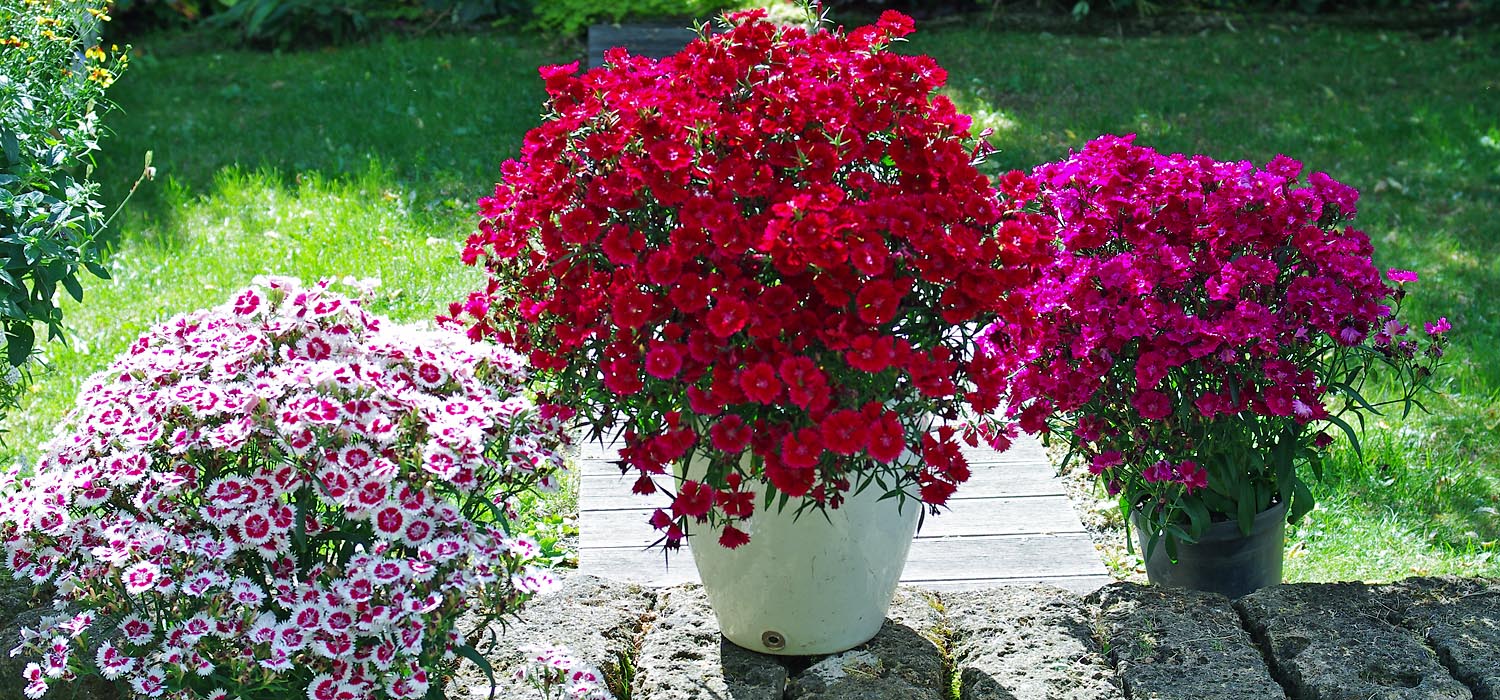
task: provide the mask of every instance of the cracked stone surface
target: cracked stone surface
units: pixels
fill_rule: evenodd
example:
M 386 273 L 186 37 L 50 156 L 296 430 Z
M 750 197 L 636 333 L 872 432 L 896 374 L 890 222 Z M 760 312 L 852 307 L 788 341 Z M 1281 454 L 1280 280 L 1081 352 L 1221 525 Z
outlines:
M 1124 583 L 1111 584 L 1085 598 L 1043 585 L 940 594 L 916 588 L 900 588 L 878 635 L 860 647 L 828 657 L 777 657 L 744 650 L 723 639 L 704 591 L 697 585 L 653 589 L 581 575 L 566 578 L 562 591 L 537 599 L 487 645 L 486 637 L 473 640 L 495 670 L 501 700 L 538 700 L 539 693 L 510 683 L 526 645 L 565 645 L 578 657 L 600 667 L 618 688 L 622 660 L 633 661 L 632 700 L 949 700 L 1053 700 L 1313 700 L 1500 700 L 1500 581 L 1424 577 L 1391 584 L 1294 584 L 1265 589 L 1233 602 L 1218 595 Z M 33 626 L 46 609 L 28 587 L 0 581 L 0 651 L 9 650 L 22 626 Z M 46 697 L 67 700 L 120 700 L 118 689 L 94 678 L 54 685 Z M 445 689 L 449 700 L 489 697 L 490 684 L 478 667 L 465 662 Z M 0 700 L 23 697 L 20 673 L 28 659 L 0 654 Z M 474 618 L 464 617 L 459 629 L 472 630 Z
M 1100 653 L 1092 633 L 1093 613 L 1078 595 L 1051 586 L 1020 586 L 979 591 L 944 594 L 941 601 L 954 638 L 951 651 L 959 681 L 960 700 L 1117 700 L 1123 697 L 1115 682 L 1109 661 Z
M 1403 604 L 1399 624 L 1423 637 L 1452 675 L 1469 687 L 1477 700 L 1500 700 L 1500 583 L 1450 578 L 1425 578 L 1406 581 L 1387 587 L 1388 595 L 1398 596 Z
M 1295 697 L 1322 700 L 1469 700 L 1473 697 L 1468 688 L 1453 678 L 1419 636 L 1395 624 L 1402 604 L 1398 596 L 1387 595 L 1363 583 L 1277 585 L 1242 597 L 1234 603 L 1261 644 L 1271 652 L 1274 673 Z
M 522 612 L 520 621 L 507 620 L 503 629 L 498 622 L 492 622 L 489 629 L 495 633 L 495 643 L 491 646 L 488 633 L 478 638 L 469 637 L 477 618 L 471 615 L 459 620 L 459 627 L 474 646 L 491 664 L 499 687 L 495 696 L 499 700 L 534 700 L 542 697 L 538 691 L 512 685 L 510 675 L 524 658 L 521 648 L 527 645 L 560 645 L 568 647 L 574 656 L 599 668 L 609 677 L 617 676 L 619 659 L 634 653 L 642 622 L 655 603 L 656 593 L 641 586 L 577 574 L 567 578 L 559 591 L 533 600 Z M 466 662 L 459 665 L 455 676 L 446 687 L 449 700 L 466 700 L 489 697 L 490 681 L 475 664 Z
M 944 653 L 939 645 L 943 640 L 943 617 L 933 594 L 904 587 L 897 592 L 882 628 L 870 641 L 849 651 L 821 658 L 792 679 L 785 695 L 786 700 L 942 700 L 946 699 Z
M 1099 630 L 1116 665 L 1120 685 L 1130 700 L 1261 700 L 1284 699 L 1286 694 L 1267 669 L 1261 653 L 1241 626 L 1241 621 L 1227 598 L 1216 594 L 1119 583 L 1105 587 L 1088 598 L 1100 608 Z
M 631 695 L 634 700 L 782 700 L 788 680 L 788 671 L 778 659 L 739 648 L 723 638 L 701 586 L 692 585 L 667 589 L 660 594 L 654 620 L 642 638 Z

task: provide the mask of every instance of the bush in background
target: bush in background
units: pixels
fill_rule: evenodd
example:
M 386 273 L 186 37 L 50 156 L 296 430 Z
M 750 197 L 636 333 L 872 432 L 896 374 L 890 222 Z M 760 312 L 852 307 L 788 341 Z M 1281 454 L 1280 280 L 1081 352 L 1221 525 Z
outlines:
M 49 339 L 62 334 L 63 313 L 57 303 L 59 286 L 79 302 L 84 297 L 79 277 L 83 269 L 105 278 L 96 241 L 104 223 L 97 185 L 89 179 L 100 136 L 99 116 L 108 106 L 102 95 L 126 64 L 126 56 L 115 46 L 106 50 L 97 44 L 101 22 L 107 21 L 105 0 L 29 0 L 0 5 L 0 180 L 0 326 L 3 330 L 4 363 L 0 365 L 0 401 L 14 398 L 27 376 L 26 369 L 36 351 L 35 322 L 46 324 Z

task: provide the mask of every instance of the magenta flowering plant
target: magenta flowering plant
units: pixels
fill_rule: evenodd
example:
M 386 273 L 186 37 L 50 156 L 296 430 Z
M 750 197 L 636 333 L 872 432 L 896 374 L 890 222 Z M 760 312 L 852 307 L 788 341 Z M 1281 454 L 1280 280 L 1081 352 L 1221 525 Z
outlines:
M 1336 427 L 1359 448 L 1352 422 L 1393 403 L 1409 412 L 1442 356 L 1448 322 L 1427 323 L 1425 339 L 1418 340 L 1398 312 L 1414 273 L 1391 269 L 1388 285 L 1372 262 L 1372 247 L 1366 234 L 1347 225 L 1356 215 L 1357 191 L 1317 172 L 1301 180 L 1301 163 L 1280 155 L 1260 169 L 1247 162 L 1219 162 L 1205 156 L 1165 155 L 1135 144 L 1132 137 L 1104 136 L 1060 162 L 1040 166 L 1033 174 L 1040 188 L 1035 205 L 1057 223 L 1055 256 L 1012 315 L 986 329 L 979 353 L 992 359 L 1010 402 L 1009 413 L 1028 432 L 1061 436 L 1129 513 L 1136 511 L 1152 530 L 1152 547 L 1164 532 L 1171 553 L 1179 540 L 1191 541 L 1215 520 L 1235 520 L 1247 534 L 1255 515 L 1284 503 L 1293 522 L 1314 505 L 1304 478 L 1320 474 L 1320 461 Z M 1365 399 L 1366 379 L 1383 368 L 1395 388 L 1387 402 Z
M 453 624 L 467 608 L 505 615 L 554 582 L 535 562 L 541 551 L 530 539 L 510 531 L 514 496 L 557 483 L 568 410 L 533 403 L 522 393 L 528 374 L 522 357 L 495 345 L 470 343 L 461 333 L 396 326 L 367 312 L 358 298 L 340 296 L 325 283 L 304 287 L 289 279 L 258 280 L 223 306 L 178 316 L 144 334 L 105 371 L 93 377 L 32 475 L 7 474 L 0 524 L 8 568 L 18 577 L 54 588 L 58 612 L 22 634 L 21 648 L 41 660 L 25 667 L 27 697 L 41 697 L 50 683 L 92 673 L 123 683 L 135 698 L 279 700 L 428 697 L 462 656 L 484 665 Z

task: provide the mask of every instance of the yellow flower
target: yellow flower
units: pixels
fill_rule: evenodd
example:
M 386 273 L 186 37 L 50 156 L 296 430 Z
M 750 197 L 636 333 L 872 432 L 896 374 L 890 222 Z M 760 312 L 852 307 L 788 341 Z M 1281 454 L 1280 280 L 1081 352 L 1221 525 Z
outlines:
M 38 25 L 39 24 L 46 27 L 58 27 L 62 24 L 60 20 L 52 17 L 43 16 L 37 18 Z
M 107 70 L 100 67 L 95 67 L 90 72 L 88 78 L 89 80 L 100 84 L 105 87 L 109 87 L 112 83 L 115 77 Z
M 102 48 L 97 46 L 93 46 L 85 51 L 85 57 L 89 60 L 97 62 L 104 62 L 107 58 L 107 56 Z

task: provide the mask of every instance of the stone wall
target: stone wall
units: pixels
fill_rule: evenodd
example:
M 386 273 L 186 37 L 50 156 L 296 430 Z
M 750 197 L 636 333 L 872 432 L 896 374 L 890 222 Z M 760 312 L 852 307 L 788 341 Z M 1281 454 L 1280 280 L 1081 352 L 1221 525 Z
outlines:
M 1117 583 L 1083 597 L 1053 587 L 1023 586 L 957 593 L 901 588 L 881 631 L 867 644 L 842 654 L 811 658 L 772 657 L 745 651 L 723 640 L 700 586 L 651 589 L 585 576 L 572 576 L 559 593 L 540 599 L 482 648 L 502 683 L 494 697 L 506 700 L 538 700 L 539 693 L 502 684 L 521 661 L 521 645 L 558 643 L 605 670 L 616 688 L 627 686 L 636 700 L 1500 700 L 1500 582 L 1458 579 L 1412 579 L 1394 584 L 1301 584 L 1277 586 L 1234 601 L 1215 595 Z M 37 602 L 16 589 L 3 592 L 0 632 L 12 640 Z M 446 688 L 451 700 L 489 697 L 489 681 L 470 663 Z M 102 683 L 85 683 L 56 688 L 47 697 L 114 700 L 113 689 Z M 21 698 L 19 672 L 26 660 L 19 657 L 0 661 L 0 698 Z

